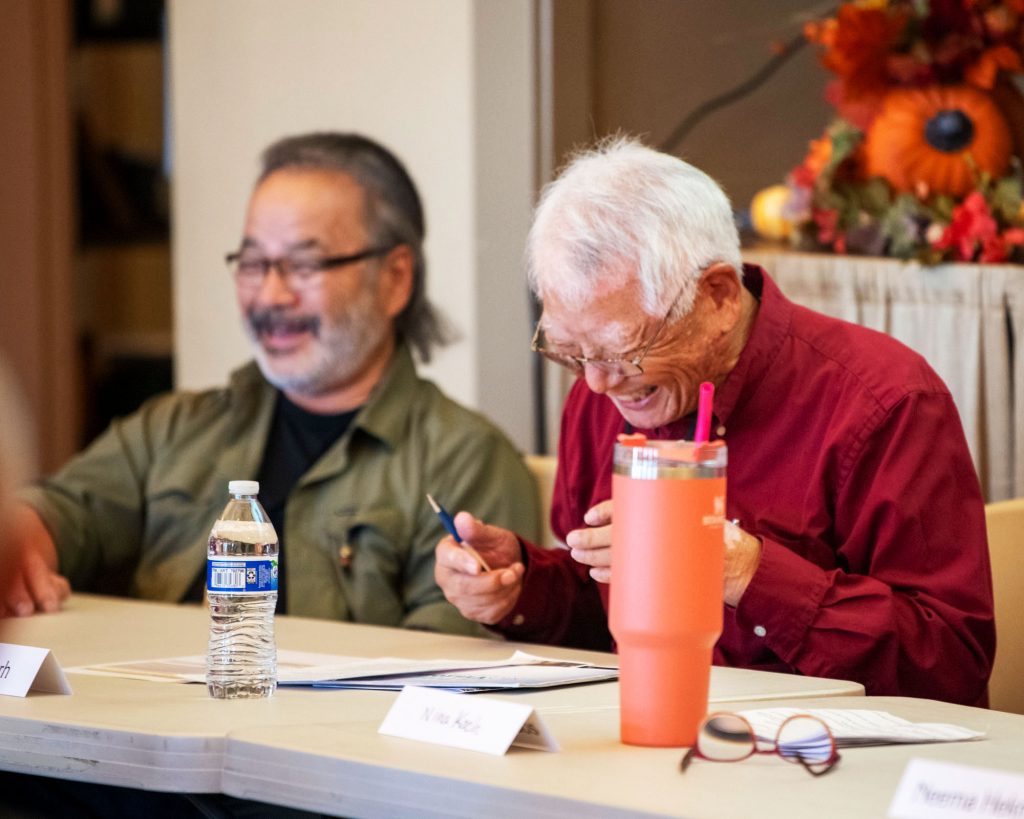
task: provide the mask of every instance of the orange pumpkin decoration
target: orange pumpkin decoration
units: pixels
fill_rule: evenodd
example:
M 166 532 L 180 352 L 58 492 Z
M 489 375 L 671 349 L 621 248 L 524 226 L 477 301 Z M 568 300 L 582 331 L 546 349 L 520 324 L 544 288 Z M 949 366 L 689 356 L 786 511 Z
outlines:
M 1013 140 L 1007 121 L 989 94 L 971 85 L 892 89 L 886 94 L 881 111 L 869 128 L 864 147 L 867 175 L 884 177 L 896 190 L 908 192 L 918 190 L 922 184 L 931 192 L 961 197 L 975 188 L 975 172 L 984 171 L 998 179 L 1007 171 L 1013 147 Z

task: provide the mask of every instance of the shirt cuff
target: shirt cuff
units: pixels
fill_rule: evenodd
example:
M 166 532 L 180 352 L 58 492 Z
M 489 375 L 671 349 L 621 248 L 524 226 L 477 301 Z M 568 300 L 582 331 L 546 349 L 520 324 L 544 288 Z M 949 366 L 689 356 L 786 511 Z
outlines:
M 751 581 L 736 607 L 737 624 L 744 630 L 763 640 L 768 648 L 784 661 L 794 666 L 813 621 L 830 584 L 825 570 L 801 557 L 786 547 L 768 538 L 762 538 L 762 551 L 759 564 Z
M 492 627 L 508 638 L 528 642 L 540 642 L 549 637 L 559 626 L 548 603 L 553 600 L 558 600 L 564 593 L 550 550 L 541 549 L 520 538 L 525 571 L 522 580 L 522 588 L 515 607 L 501 620 Z

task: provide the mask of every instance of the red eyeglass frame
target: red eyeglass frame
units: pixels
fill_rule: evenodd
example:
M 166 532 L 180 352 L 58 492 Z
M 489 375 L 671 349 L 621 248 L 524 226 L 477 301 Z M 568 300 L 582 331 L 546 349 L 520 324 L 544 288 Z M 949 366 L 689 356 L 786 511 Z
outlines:
M 749 721 L 742 716 L 733 712 L 722 711 L 709 714 L 702 722 L 698 733 L 698 737 L 710 721 L 718 717 L 727 717 L 738 719 L 747 727 L 751 741 L 751 748 L 745 755 L 732 759 L 719 759 L 707 756 L 698 749 L 699 739 L 684 755 L 680 761 L 680 772 L 685 773 L 691 761 L 696 758 L 714 762 L 741 762 L 755 755 L 779 755 L 784 761 L 801 764 L 812 776 L 821 776 L 832 770 L 841 758 L 837 748 L 836 740 L 829 726 L 820 718 L 807 714 L 795 714 L 787 718 L 780 724 L 770 749 L 757 748 L 758 736 Z M 799 719 L 811 719 L 819 723 L 824 729 L 830 741 L 831 753 L 828 759 L 823 761 L 810 762 L 800 755 L 786 756 L 780 749 L 778 740 L 788 723 Z

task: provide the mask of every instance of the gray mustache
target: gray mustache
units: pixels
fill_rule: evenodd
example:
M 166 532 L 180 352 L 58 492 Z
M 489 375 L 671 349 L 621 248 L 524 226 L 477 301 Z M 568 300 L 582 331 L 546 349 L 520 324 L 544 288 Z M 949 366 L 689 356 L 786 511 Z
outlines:
M 278 308 L 269 308 L 264 310 L 249 310 L 247 316 L 247 320 L 251 329 L 257 336 L 281 331 L 290 332 L 300 332 L 309 331 L 314 335 L 318 335 L 321 321 L 319 317 L 313 316 L 290 316 Z

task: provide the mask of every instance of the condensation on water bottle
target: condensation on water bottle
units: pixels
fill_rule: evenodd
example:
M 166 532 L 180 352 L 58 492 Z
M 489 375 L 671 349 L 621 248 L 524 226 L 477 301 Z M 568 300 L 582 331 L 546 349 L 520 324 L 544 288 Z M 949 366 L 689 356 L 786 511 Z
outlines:
M 229 492 L 233 496 L 213 526 L 209 539 L 207 577 L 207 590 L 211 616 L 206 680 L 209 693 L 214 699 L 271 697 L 276 687 L 276 650 L 273 621 L 278 589 L 278 538 L 270 519 L 256 498 L 260 484 L 255 481 L 230 481 Z

